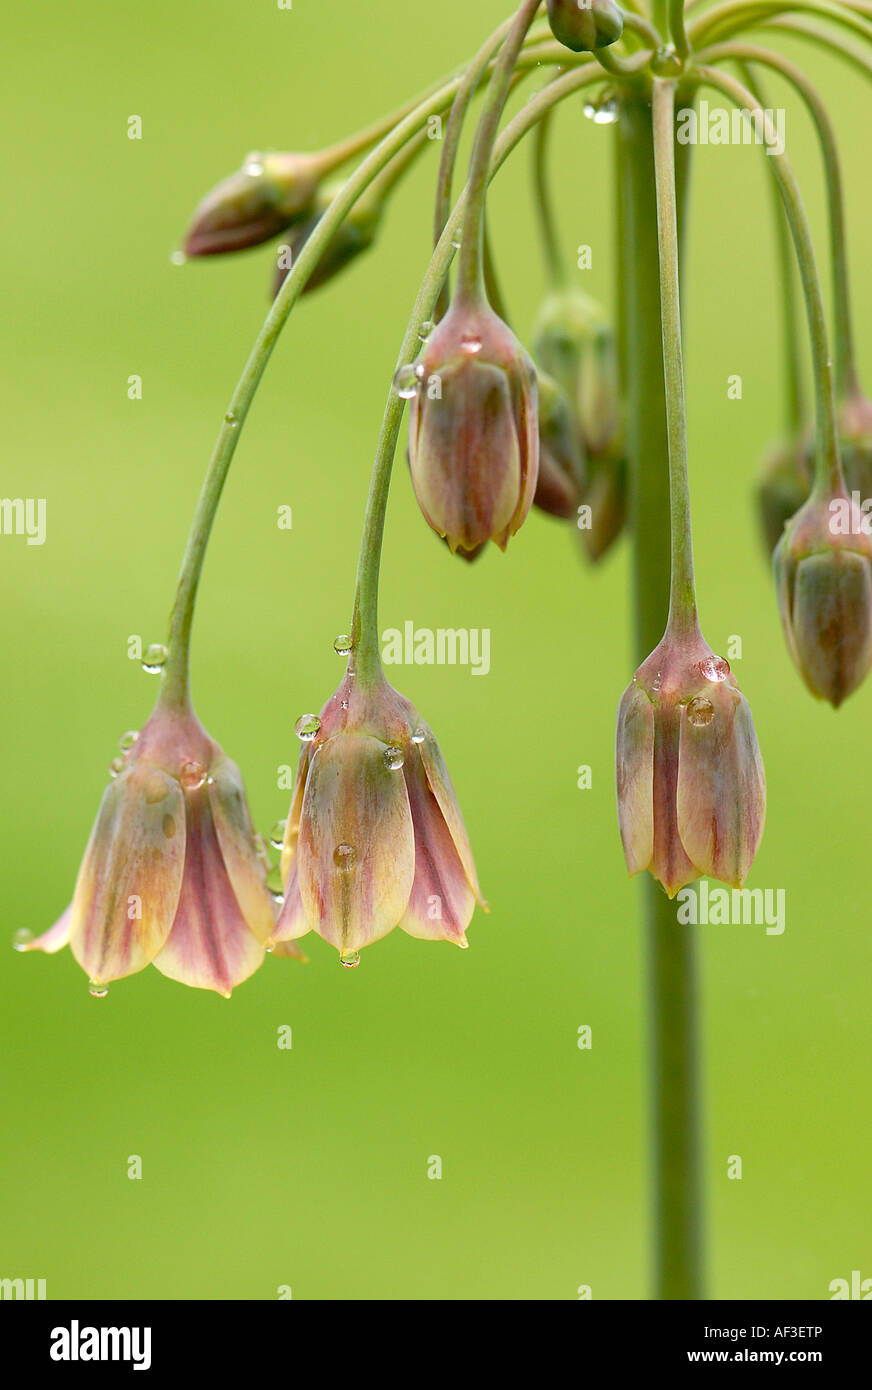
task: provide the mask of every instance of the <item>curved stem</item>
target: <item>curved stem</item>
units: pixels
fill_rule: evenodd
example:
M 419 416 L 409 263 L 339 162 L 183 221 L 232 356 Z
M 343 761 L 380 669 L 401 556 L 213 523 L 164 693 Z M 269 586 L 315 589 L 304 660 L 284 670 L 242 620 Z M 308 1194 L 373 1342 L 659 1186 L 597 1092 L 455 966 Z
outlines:
M 686 415 L 679 286 L 678 230 L 675 179 L 675 82 L 655 80 L 653 91 L 653 125 L 661 310 L 670 492 L 670 598 L 668 628 L 681 637 L 693 634 L 698 626 L 694 585 L 693 558 L 688 470 Z
M 652 50 L 657 51 L 663 44 L 663 34 L 647 19 L 643 15 L 629 12 L 624 10 L 624 29 L 631 32 L 646 43 Z
M 517 12 L 495 63 L 476 133 L 467 182 L 468 196 L 467 211 L 458 266 L 458 291 L 463 297 L 475 300 L 482 295 L 482 268 L 484 215 L 489 167 L 500 119 L 505 106 L 514 67 L 527 34 L 542 0 L 524 0 Z
M 828 52 L 837 54 L 851 63 L 866 77 L 872 79 L 872 61 L 864 55 L 862 51 L 845 40 L 810 21 L 801 18 L 783 17 L 775 17 L 760 25 L 761 29 L 778 33 L 788 33 L 811 40 L 818 46 Z
M 684 0 L 669 0 L 669 27 L 673 43 L 676 51 L 682 59 L 686 59 L 690 52 L 690 45 L 686 28 Z
M 367 683 L 377 680 L 382 675 L 378 625 L 378 593 L 382 543 L 389 486 L 405 403 L 392 384 L 386 404 L 372 472 L 359 558 L 351 632 L 353 644 L 348 667 Z M 445 226 L 418 293 L 397 360 L 397 372 L 417 356 L 422 324 L 430 320 L 439 291 L 455 253 L 455 240 L 471 196 L 470 185 L 466 186 Z M 496 143 L 488 172 L 490 182 L 517 144 L 553 105 L 600 78 L 593 63 L 584 68 L 565 74 L 532 98 L 506 127 Z
M 742 84 L 713 68 L 701 66 L 694 70 L 694 78 L 718 89 L 740 108 L 762 117 L 765 129 L 766 154 L 779 184 L 793 237 L 806 304 L 812 347 L 816 408 L 817 450 L 815 488 L 819 494 L 843 493 L 844 483 L 839 456 L 832 363 L 830 358 L 824 305 L 811 234 L 800 190 L 787 155 L 777 151 L 775 132 L 754 96 Z
M 565 287 L 567 280 L 567 269 L 560 254 L 554 207 L 547 169 L 547 158 L 553 115 L 553 109 L 541 118 L 537 126 L 534 143 L 533 170 L 536 197 L 535 206 L 549 279 L 553 289 Z
M 720 45 L 708 50 L 700 57 L 707 62 L 733 57 L 761 64 L 780 74 L 798 91 L 809 111 L 817 132 L 824 163 L 831 242 L 834 303 L 834 331 L 836 352 L 835 383 L 838 398 L 842 400 L 858 387 L 855 363 L 852 314 L 850 302 L 843 185 L 838 147 L 834 129 L 825 105 L 816 89 L 801 70 L 789 60 L 756 45 L 743 43 Z
M 689 38 L 695 49 L 701 47 L 703 41 L 711 42 L 713 38 L 724 39 L 744 28 L 763 22 L 769 17 L 795 12 L 806 13 L 829 19 L 872 41 L 872 25 L 855 13 L 827 0 L 753 0 L 748 4 L 737 5 L 728 0 L 728 3 L 718 5 L 703 14 L 689 29 Z

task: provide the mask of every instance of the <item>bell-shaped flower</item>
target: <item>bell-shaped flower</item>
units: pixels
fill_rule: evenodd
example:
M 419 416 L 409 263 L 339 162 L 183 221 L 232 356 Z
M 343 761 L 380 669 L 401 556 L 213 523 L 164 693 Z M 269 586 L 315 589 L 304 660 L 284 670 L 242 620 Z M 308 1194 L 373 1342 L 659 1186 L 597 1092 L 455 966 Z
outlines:
M 125 755 L 105 792 L 83 860 L 70 906 L 51 930 L 20 948 L 54 952 L 67 945 L 90 979 L 92 992 L 101 993 L 109 983 L 153 964 L 165 975 L 187 985 L 215 990 L 226 997 L 261 964 L 275 924 L 276 907 L 254 836 L 240 771 L 203 729 L 192 712 L 159 707 Z
M 343 965 L 357 965 L 360 950 L 398 926 L 414 937 L 466 944 L 466 932 L 476 901 L 482 902 L 468 837 L 446 767 L 434 735 L 410 704 L 381 678 L 363 690 L 351 670 L 318 716 L 303 716 L 296 727 L 304 742 L 286 827 L 283 855 L 284 902 L 272 940 L 277 943 L 295 940 L 313 930 L 338 949 Z
M 765 817 L 765 777 L 750 708 L 726 662 L 710 649 L 697 629 L 689 638 L 667 635 L 637 671 L 619 705 L 616 738 L 617 799 L 620 830 L 630 874 L 649 869 L 672 897 L 684 885 L 706 874 L 738 887 L 744 883 L 761 839 Z
M 228 177 L 211 190 L 197 207 L 186 235 L 184 249 L 186 256 L 199 257 L 226 253 L 253 247 L 269 240 L 298 221 L 311 215 L 318 187 L 327 167 L 323 154 L 277 153 L 253 153 L 247 157 L 241 169 Z

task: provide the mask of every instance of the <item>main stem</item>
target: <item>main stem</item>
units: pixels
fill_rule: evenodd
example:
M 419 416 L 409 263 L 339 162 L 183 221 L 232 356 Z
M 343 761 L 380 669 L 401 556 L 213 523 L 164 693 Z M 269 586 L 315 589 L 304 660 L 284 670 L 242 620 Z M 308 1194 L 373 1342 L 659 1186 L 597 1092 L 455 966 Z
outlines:
M 659 265 L 651 106 L 641 97 L 627 95 L 620 103 L 618 129 L 622 227 L 621 274 L 624 283 L 622 332 L 628 406 L 628 449 L 631 469 L 637 661 L 641 661 L 655 648 L 664 631 L 669 606 L 670 518 L 669 480 L 663 462 L 669 455 L 659 279 Z M 661 1300 L 698 1300 L 703 1298 L 702 1220 L 695 944 L 691 932 L 678 928 L 673 905 L 649 874 L 644 883 L 650 1023 L 654 1296 Z M 683 175 L 678 182 L 680 199 L 687 184 Z M 680 147 L 680 157 L 686 157 L 688 147 Z

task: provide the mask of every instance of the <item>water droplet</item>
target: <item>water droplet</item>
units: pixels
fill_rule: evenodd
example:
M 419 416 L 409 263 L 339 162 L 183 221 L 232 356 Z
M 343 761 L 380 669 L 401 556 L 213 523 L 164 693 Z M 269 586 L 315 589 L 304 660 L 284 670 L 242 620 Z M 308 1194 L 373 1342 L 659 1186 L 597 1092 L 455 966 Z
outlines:
M 474 334 L 468 334 L 461 337 L 461 346 L 463 351 L 469 355 L 474 355 L 478 353 L 482 350 L 482 342 L 479 336 Z
M 269 840 L 275 849 L 280 849 L 283 847 L 286 825 L 286 820 L 278 820 L 272 827 L 269 833 Z
M 118 746 L 122 753 L 129 751 L 139 736 L 138 732 L 130 730 L 124 733 L 119 740 Z
M 143 654 L 142 661 L 143 670 L 151 674 L 159 673 L 168 659 L 168 649 L 164 644 L 152 643 L 147 646 Z
M 224 416 L 224 422 L 231 428 L 237 428 L 239 421 L 237 415 L 233 410 L 228 410 Z
M 349 703 L 347 699 L 343 699 L 341 702 L 341 707 L 343 711 L 347 711 L 349 707 Z
M 721 682 L 727 679 L 730 673 L 729 663 L 725 659 L 712 654 L 699 663 L 699 669 L 704 678 L 712 682 Z
M 404 764 L 404 754 L 402 748 L 395 745 L 387 747 L 383 755 L 384 763 L 388 770 L 393 771 L 401 769 Z
M 660 690 L 662 683 L 662 672 L 658 671 L 655 676 L 652 682 L 652 691 L 656 692 Z
M 298 738 L 303 742 L 308 742 L 313 741 L 320 729 L 321 723 L 318 716 L 312 713 L 301 715 L 294 725 L 294 730 Z
M 108 986 L 92 979 L 89 983 L 89 994 L 95 998 L 105 998 L 108 994 Z
M 283 888 L 280 866 L 271 867 L 267 875 L 267 889 L 274 895 L 282 894 Z
M 346 634 L 341 634 L 335 638 L 333 645 L 334 651 L 339 655 L 344 657 L 350 654 L 352 647 L 352 641 L 350 636 Z
M 704 697 L 693 697 L 689 703 L 687 709 L 689 721 L 695 726 L 704 727 L 711 723 L 714 717 L 714 705 Z
M 176 250 L 171 253 L 169 258 L 171 263 L 176 266 L 181 266 L 186 264 L 187 258 L 186 254 L 181 250 Z
M 195 760 L 189 759 L 182 763 L 179 774 L 179 780 L 183 789 L 187 791 L 197 791 L 206 783 L 207 771 L 205 767 Z
M 26 951 L 35 938 L 33 932 L 26 928 L 21 928 L 14 933 L 12 941 L 13 949 L 19 952 Z
M 355 866 L 356 860 L 356 852 L 353 845 L 346 843 L 341 843 L 335 848 L 333 856 L 334 862 L 338 868 L 344 871 L 349 871 Z
M 425 320 L 420 324 L 418 331 L 418 337 L 422 342 L 426 342 L 432 333 L 434 328 L 433 322 L 429 320 Z
M 398 395 L 403 399 L 413 399 L 416 395 L 425 370 L 422 363 L 402 365 L 396 373 L 394 379 L 394 387 Z
M 424 743 L 426 738 L 426 731 L 422 728 L 418 728 L 411 734 L 411 739 L 412 743 L 419 745 Z
M 260 177 L 264 172 L 263 155 L 259 152 L 252 152 L 246 156 L 243 165 L 243 172 L 248 175 L 254 177 Z
M 110 778 L 114 778 L 118 776 L 120 772 L 124 769 L 125 763 L 125 759 L 119 755 L 112 759 L 109 765 L 108 772 Z
M 597 124 L 614 124 L 618 119 L 618 110 L 616 101 L 612 96 L 598 101 L 590 100 L 586 102 L 583 109 L 586 117 Z
M 339 958 L 341 966 L 347 969 L 352 969 L 358 967 L 360 963 L 360 951 L 342 952 Z

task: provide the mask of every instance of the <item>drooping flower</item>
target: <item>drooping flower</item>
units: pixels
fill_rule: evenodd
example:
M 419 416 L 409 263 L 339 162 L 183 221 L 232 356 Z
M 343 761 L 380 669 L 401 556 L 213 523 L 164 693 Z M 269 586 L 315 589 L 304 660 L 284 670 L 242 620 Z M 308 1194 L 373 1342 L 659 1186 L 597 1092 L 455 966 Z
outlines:
M 650 869 L 672 898 L 681 887 L 705 874 L 741 887 L 758 849 L 765 818 L 765 777 L 750 708 L 725 660 L 714 653 L 697 631 L 686 640 L 667 634 L 637 671 L 619 706 L 616 737 L 617 800 L 620 829 L 629 873 Z
M 447 541 L 452 551 L 471 552 L 491 539 L 503 549 L 522 524 L 532 504 L 539 476 L 539 455 L 536 374 L 532 362 L 512 332 L 486 304 L 455 300 L 428 340 L 418 371 L 420 384 L 412 401 L 409 444 L 411 475 L 418 502 L 430 526 Z
M 323 154 L 279 153 L 252 153 L 246 159 L 242 168 L 224 180 L 208 193 L 196 209 L 184 243 L 185 255 L 192 257 L 215 255 L 250 248 L 269 240 L 312 213 L 319 184 L 327 168 Z
M 159 706 L 127 753 L 105 792 L 79 873 L 72 903 L 52 929 L 20 948 L 55 952 L 67 944 L 89 978 L 94 992 L 153 963 L 164 975 L 187 985 L 214 990 L 225 996 L 259 967 L 275 924 L 276 904 L 267 887 L 266 870 L 258 851 L 239 770 L 207 734 L 191 711 L 180 712 Z
M 384 210 L 384 195 L 370 188 L 354 205 L 329 242 L 301 293 L 308 294 L 327 283 L 344 269 L 347 265 L 372 246 L 376 238 Z M 290 229 L 277 268 L 273 286 L 273 295 L 277 294 L 302 250 L 341 187 L 341 182 L 327 184 L 318 191 L 310 215 L 298 221 Z
M 772 559 L 779 607 L 789 651 L 810 692 L 837 706 L 861 684 L 872 665 L 872 541 L 869 514 L 843 493 L 826 496 L 814 493 L 786 527 Z
M 765 544 L 770 555 L 779 541 L 787 523 L 799 510 L 809 496 L 812 476 L 807 451 L 801 439 L 781 440 L 769 451 L 757 489 L 758 510 Z
M 482 902 L 469 841 L 444 760 L 434 736 L 412 705 L 383 679 L 363 690 L 351 670 L 319 715 L 297 723 L 304 742 L 286 827 L 282 866 L 286 894 L 273 939 L 277 943 L 295 940 L 313 930 L 337 948 L 344 965 L 356 965 L 362 949 L 398 926 L 412 936 L 467 945 L 466 932 L 476 901 Z
M 537 375 L 538 387 L 539 453 L 539 474 L 533 506 L 562 518 L 574 517 L 585 486 L 585 466 L 580 436 L 572 407 L 563 389 L 546 373 L 539 371 Z

